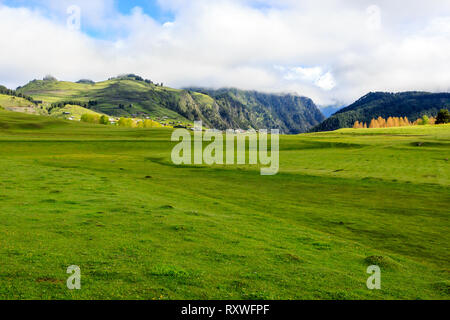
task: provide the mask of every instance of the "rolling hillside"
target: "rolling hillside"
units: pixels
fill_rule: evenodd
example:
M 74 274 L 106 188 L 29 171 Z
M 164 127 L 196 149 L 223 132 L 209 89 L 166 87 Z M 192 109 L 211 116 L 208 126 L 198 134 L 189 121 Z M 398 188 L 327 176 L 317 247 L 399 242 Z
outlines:
M 439 93 L 415 92 L 389 93 L 377 92 L 368 94 L 349 106 L 340 110 L 332 116 L 313 129 L 314 132 L 325 131 L 331 131 L 343 128 L 351 128 L 356 121 L 369 123 L 372 119 L 380 116 L 384 118 L 393 117 L 407 117 L 412 121 L 416 120 L 424 115 L 431 116 L 436 116 L 440 109 L 450 107 L 450 93 Z
M 35 105 L 29 101 L 21 97 L 12 96 L 10 95 L 0 94 L 0 105 L 3 109 L 11 111 L 27 113 L 32 114 L 44 114 L 45 112 L 39 107 Z
M 244 129 L 255 128 L 279 129 L 284 133 L 296 133 L 305 132 L 321 122 L 324 118 L 318 109 L 310 99 L 289 94 L 285 95 L 259 93 L 234 89 L 204 90 L 200 92 L 190 89 L 182 90 L 165 87 L 158 85 L 134 75 L 116 77 L 104 82 L 93 83 L 86 80 L 75 83 L 70 82 L 35 80 L 22 87 L 18 88 L 18 92 L 29 96 L 48 105 L 77 104 L 97 112 L 115 116 L 165 118 L 183 121 L 202 120 L 206 126 L 219 129 L 238 128 Z

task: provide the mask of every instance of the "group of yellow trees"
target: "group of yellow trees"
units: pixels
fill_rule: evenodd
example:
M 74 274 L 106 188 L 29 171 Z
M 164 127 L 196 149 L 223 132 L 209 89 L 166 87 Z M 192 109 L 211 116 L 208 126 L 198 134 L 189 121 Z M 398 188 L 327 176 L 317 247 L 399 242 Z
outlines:
M 116 125 L 121 127 L 138 128 L 156 128 L 163 126 L 159 123 L 150 119 L 141 120 L 137 119 L 125 118 L 120 118 Z M 98 124 L 109 125 L 110 123 L 109 117 L 105 115 L 100 116 L 96 114 L 83 114 L 80 121 L 85 122 Z
M 120 118 L 117 124 L 122 127 L 137 128 L 158 128 L 163 126 L 159 123 L 150 119 L 140 120 L 136 120 L 129 118 Z
M 372 119 L 369 124 L 357 121 L 355 122 L 353 127 L 354 129 L 367 128 L 383 128 L 398 127 L 418 125 L 433 124 L 436 122 L 436 119 L 432 117 L 430 118 L 426 116 L 413 122 L 409 121 L 407 117 L 390 117 L 386 120 L 380 116 L 376 119 Z
M 99 116 L 101 115 L 93 114 L 83 114 L 81 117 L 81 121 L 84 122 L 99 124 L 103 124 L 105 125 L 109 124 L 109 117 L 108 117 L 105 115 Z

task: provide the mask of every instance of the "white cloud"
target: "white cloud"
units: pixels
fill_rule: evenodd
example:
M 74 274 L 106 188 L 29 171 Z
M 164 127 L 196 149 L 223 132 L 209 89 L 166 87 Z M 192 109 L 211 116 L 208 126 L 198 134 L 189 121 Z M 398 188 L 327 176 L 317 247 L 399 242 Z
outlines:
M 318 79 L 315 83 L 318 87 L 323 89 L 324 90 L 328 91 L 331 90 L 336 87 L 337 84 L 336 83 L 333 76 L 330 72 L 327 72 Z
M 285 79 L 288 80 L 299 80 L 297 79 L 308 81 L 313 83 L 314 82 L 318 81 L 318 79 L 322 76 L 323 72 L 321 68 L 319 67 L 306 68 L 300 67 L 295 67 L 297 68 L 292 68 L 290 71 L 285 74 Z
M 174 12 L 174 19 L 160 24 L 137 8 L 128 15 L 123 15 L 115 9 L 113 0 L 95 1 L 80 0 L 76 4 L 82 8 L 82 25 L 109 35 L 108 40 L 95 39 L 78 32 L 72 32 L 66 28 L 66 8 L 75 1 L 57 0 L 43 0 L 47 10 L 13 9 L 0 5 L 0 82 L 12 87 L 23 84 L 29 80 L 51 73 L 61 79 L 74 80 L 88 77 L 98 81 L 120 73 L 133 72 L 166 84 L 179 87 L 192 85 L 205 86 L 231 86 L 268 91 L 293 91 L 312 98 L 320 105 L 349 103 L 372 90 L 392 91 L 413 90 L 444 91 L 450 90 L 450 1 L 389 0 L 302 0 L 220 0 L 216 1 L 196 0 L 189 1 L 173 0 L 160 0 L 161 6 Z
M 332 90 L 337 85 L 333 76 L 330 71 L 326 72 L 325 73 L 321 67 L 310 67 L 312 68 L 297 67 L 286 70 L 286 68 L 282 66 L 276 66 L 275 69 L 282 72 L 284 75 L 284 79 L 290 81 L 301 81 L 308 85 L 314 85 L 326 91 Z

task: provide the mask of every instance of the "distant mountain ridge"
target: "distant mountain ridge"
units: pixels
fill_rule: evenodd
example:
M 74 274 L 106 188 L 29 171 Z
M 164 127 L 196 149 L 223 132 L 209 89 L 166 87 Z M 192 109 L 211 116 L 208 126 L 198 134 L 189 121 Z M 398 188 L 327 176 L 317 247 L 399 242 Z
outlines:
M 331 106 L 329 106 L 320 108 L 321 112 L 323 113 L 326 118 L 328 118 L 335 114 L 338 111 L 344 107 L 346 106 L 333 105 Z
M 343 128 L 351 128 L 356 121 L 370 123 L 371 119 L 381 117 L 385 118 L 392 117 L 407 117 L 413 121 L 425 115 L 430 116 L 436 116 L 440 109 L 450 107 L 450 93 L 439 93 L 417 92 L 412 92 L 391 93 L 381 92 L 372 92 L 364 96 L 349 106 L 338 111 L 333 115 L 311 130 L 315 132 L 324 131 L 331 131 Z
M 274 129 L 280 129 L 280 132 L 294 134 L 305 132 L 322 122 L 325 118 L 318 108 L 311 99 L 294 94 L 285 94 L 281 93 L 275 94 L 252 91 L 247 91 L 234 88 L 211 89 L 195 87 L 187 89 L 207 95 L 213 98 L 219 107 L 219 111 L 223 119 L 232 126 Z
M 55 79 L 35 80 L 22 87 L 17 88 L 17 92 L 25 94 L 54 107 L 59 107 L 65 103 L 73 104 L 77 103 L 94 111 L 104 113 L 112 116 L 135 117 L 164 117 L 189 121 L 200 120 L 208 127 L 224 130 L 230 128 L 251 129 L 280 129 L 280 133 L 291 134 L 306 132 L 326 119 L 311 99 L 291 94 L 274 94 L 234 89 L 220 89 L 216 90 L 202 88 L 174 89 L 158 84 L 135 75 L 131 74 L 112 78 L 106 81 L 96 83 L 89 80 L 81 80 L 76 83 L 60 81 Z

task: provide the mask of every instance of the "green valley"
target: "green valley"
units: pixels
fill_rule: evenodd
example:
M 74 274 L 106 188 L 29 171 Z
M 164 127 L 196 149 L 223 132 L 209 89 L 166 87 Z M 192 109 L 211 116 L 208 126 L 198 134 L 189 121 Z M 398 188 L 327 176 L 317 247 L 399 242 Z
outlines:
M 258 165 L 175 166 L 169 157 L 175 142 L 170 141 L 171 129 L 136 129 L 97 125 L 0 110 L 0 271 L 0 299 L 449 299 L 450 188 L 450 125 L 373 129 L 346 129 L 330 132 L 280 136 L 280 173 L 274 176 L 260 176 Z M 95 97 L 102 106 L 101 89 L 114 83 L 102 83 L 96 90 L 89 84 L 67 85 L 63 94 L 59 83 L 51 97 L 84 97 L 87 102 Z M 367 267 L 373 264 L 381 266 L 382 290 L 372 290 L 366 288 Z M 71 265 L 81 266 L 82 290 L 66 290 L 67 268 Z M 39 81 L 27 90 L 35 98 L 51 103 L 58 100 L 38 92 Z M 136 110 L 145 109 L 145 105 L 135 105 Z

